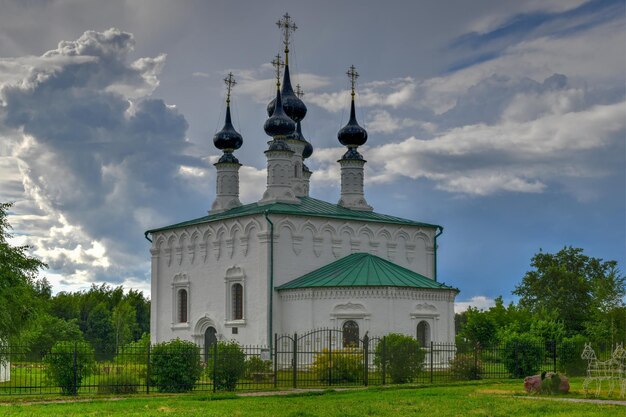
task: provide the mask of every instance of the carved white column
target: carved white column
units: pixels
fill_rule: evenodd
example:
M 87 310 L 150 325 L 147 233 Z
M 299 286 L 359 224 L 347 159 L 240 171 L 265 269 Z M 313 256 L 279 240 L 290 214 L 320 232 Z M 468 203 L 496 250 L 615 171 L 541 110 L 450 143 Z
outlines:
M 309 196 L 310 184 L 310 180 L 312 173 L 308 168 L 309 167 L 304 166 L 303 175 L 304 192 L 304 196 L 308 197 Z
M 301 140 L 290 137 L 286 141 L 286 142 L 293 152 L 291 160 L 292 160 L 292 169 L 293 174 L 291 178 L 291 187 L 295 196 L 300 197 L 309 195 L 305 188 L 305 184 L 303 168 L 303 159 L 302 155 L 305 146 L 305 142 Z
M 239 198 L 239 169 L 241 164 L 237 162 L 219 162 L 214 165 L 217 171 L 216 186 L 216 198 L 208 214 L 218 213 L 241 205 Z
M 293 164 L 292 160 L 294 151 L 291 150 L 283 140 L 277 139 L 272 141 L 269 148 L 265 153 L 268 161 L 267 170 L 267 188 L 262 198 L 259 202 L 261 204 L 268 204 L 278 202 L 297 204 L 301 202 L 295 195 L 292 188 L 293 169 Z
M 364 165 L 366 161 L 362 159 L 350 159 L 342 158 L 339 162 L 341 169 L 341 197 L 338 204 L 344 207 L 356 210 L 372 211 L 372 207 L 367 204 L 364 195 Z

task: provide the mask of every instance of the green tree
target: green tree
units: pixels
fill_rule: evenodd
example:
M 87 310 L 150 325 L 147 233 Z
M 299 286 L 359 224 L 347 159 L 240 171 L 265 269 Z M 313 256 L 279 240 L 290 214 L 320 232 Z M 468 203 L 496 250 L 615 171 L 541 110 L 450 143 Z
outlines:
M 466 313 L 466 321 L 460 333 L 460 336 L 468 341 L 472 344 L 479 344 L 482 346 L 490 346 L 496 339 L 497 325 L 495 320 L 489 311 L 481 311 L 476 308 L 469 307 Z
M 130 303 L 124 300 L 119 302 L 113 309 L 111 316 L 111 320 L 115 336 L 115 349 L 117 350 L 131 340 L 132 334 L 132 330 L 135 326 L 135 312 Z
M 37 278 L 38 272 L 46 266 L 42 261 L 30 256 L 28 246 L 11 246 L 8 241 L 12 236 L 9 232 L 11 228 L 7 218 L 11 203 L 0 203 L 0 333 L 0 341 L 7 341 L 16 336 L 35 319 L 42 306 L 41 298 L 42 292 L 46 287 L 45 283 L 39 282 Z
M 114 331 L 111 320 L 111 314 L 105 302 L 102 302 L 94 307 L 90 313 L 87 322 L 85 337 L 94 347 L 96 351 L 96 355 L 98 359 L 105 358 L 112 358 L 114 350 Z
M 40 358 L 42 354 L 49 352 L 52 346 L 59 341 L 83 341 L 83 335 L 79 327 L 76 319 L 66 320 L 44 313 L 35 321 L 31 327 L 23 332 L 20 342 L 30 348 L 30 359 L 36 359 Z
M 532 257 L 531 265 L 534 269 L 526 273 L 521 282 L 512 293 L 520 297 L 519 305 L 533 313 L 538 313 L 543 310 L 552 312 L 557 320 L 563 323 L 568 334 L 575 334 L 584 330 L 586 321 L 593 317 L 600 319 L 612 309 L 623 305 L 625 277 L 620 274 L 615 261 L 606 261 L 584 255 L 582 248 L 565 247 L 555 254 L 541 252 Z

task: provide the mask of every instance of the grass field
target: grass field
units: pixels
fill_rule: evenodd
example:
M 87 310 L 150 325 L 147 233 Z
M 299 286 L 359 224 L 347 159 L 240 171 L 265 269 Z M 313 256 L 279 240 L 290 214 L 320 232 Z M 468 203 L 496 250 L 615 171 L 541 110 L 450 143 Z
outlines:
M 529 399 L 523 390 L 521 381 L 483 382 L 478 383 L 452 384 L 436 386 L 375 388 L 345 391 L 328 391 L 277 396 L 242 397 L 231 394 L 196 394 L 165 396 L 157 395 L 149 397 L 132 396 L 120 399 L 106 398 L 81 399 L 76 403 L 69 397 L 69 403 L 56 403 L 47 398 L 45 403 L 38 403 L 40 399 L 31 397 L 4 398 L 11 403 L 0 403 L 0 416 L 61 416 L 65 417 L 82 416 L 156 416 L 173 415 L 196 416 L 399 416 L 426 415 L 430 417 L 464 416 L 626 416 L 626 406 Z M 581 398 L 580 382 L 573 383 L 574 392 L 570 395 L 551 398 Z

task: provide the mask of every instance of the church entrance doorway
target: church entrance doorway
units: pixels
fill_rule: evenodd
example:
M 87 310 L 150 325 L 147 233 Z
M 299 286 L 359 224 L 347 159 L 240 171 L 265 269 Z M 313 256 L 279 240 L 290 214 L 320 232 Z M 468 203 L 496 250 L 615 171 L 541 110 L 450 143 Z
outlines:
M 215 328 L 210 326 L 206 330 L 204 334 L 204 360 L 206 364 L 208 361 L 210 347 L 216 343 L 217 343 L 217 338 L 216 334 L 217 332 Z
M 418 324 L 417 329 L 417 339 L 421 346 L 424 347 L 428 347 L 426 346 L 430 344 L 430 328 L 429 324 L 425 321 L 422 321 Z

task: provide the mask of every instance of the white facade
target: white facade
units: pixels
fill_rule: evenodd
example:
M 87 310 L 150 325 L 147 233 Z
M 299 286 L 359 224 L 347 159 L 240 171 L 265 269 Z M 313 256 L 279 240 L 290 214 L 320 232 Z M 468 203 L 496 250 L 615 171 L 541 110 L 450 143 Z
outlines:
M 218 338 L 236 340 L 243 344 L 268 344 L 269 329 L 270 225 L 263 214 L 209 222 L 152 233 L 152 292 L 151 333 L 153 343 L 178 338 L 195 341 L 203 347 L 205 334 L 209 327 L 215 328 Z M 428 323 L 430 341 L 454 342 L 454 290 L 446 290 L 385 287 L 343 287 L 274 291 L 272 333 L 294 333 L 322 327 L 340 327 L 348 319 L 358 322 L 361 338 L 367 330 L 371 336 L 395 332 L 416 336 L 417 326 L 422 320 Z M 434 244 L 435 228 L 337 219 L 273 214 L 268 217 L 274 225 L 274 288 L 352 253 L 361 252 L 373 254 L 430 278 L 434 276 Z M 232 318 L 233 309 L 231 288 L 236 283 L 243 286 L 243 318 Z M 186 321 L 179 322 L 178 292 L 182 289 L 188 292 Z
M 454 299 L 458 291 L 449 287 L 427 288 L 370 285 L 304 288 L 275 290 L 280 286 L 354 253 L 372 254 L 421 275 L 414 285 L 424 285 L 424 278 L 436 280 L 436 235 L 440 227 L 372 213 L 364 194 L 364 159 L 356 149 L 367 141 L 367 132 L 357 124 L 355 113 L 355 81 L 358 75 L 353 65 L 348 72 L 352 84 L 350 121 L 338 132 L 338 140 L 349 148 L 339 162 L 341 169 L 341 192 L 338 205 L 308 198 L 311 173 L 303 163 L 311 154 L 313 146 L 302 137 L 299 122 L 306 116 L 306 105 L 294 94 L 289 77 L 288 60 L 290 32 L 296 29 L 287 13 L 279 25 L 284 32 L 285 66 L 282 92 L 278 92 L 263 130 L 271 139 L 265 152 L 267 159 L 267 187 L 260 202 L 239 208 L 238 163 L 217 163 L 217 195 L 209 217 L 186 223 L 149 231 L 152 239 L 151 312 L 151 338 L 154 343 L 176 338 L 191 340 L 202 346 L 217 339 L 234 339 L 241 344 L 270 345 L 275 334 L 301 332 L 324 327 L 339 328 L 349 321 L 353 330 L 357 324 L 360 338 L 367 332 L 373 337 L 396 332 L 418 337 L 422 342 L 454 342 Z M 225 152 L 224 159 L 237 161 L 231 153 L 242 145 L 243 139 L 230 123 L 229 103 L 233 77 L 229 73 L 225 127 L 213 137 L 215 146 Z M 280 78 L 280 59 L 276 59 L 277 85 Z

